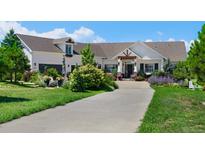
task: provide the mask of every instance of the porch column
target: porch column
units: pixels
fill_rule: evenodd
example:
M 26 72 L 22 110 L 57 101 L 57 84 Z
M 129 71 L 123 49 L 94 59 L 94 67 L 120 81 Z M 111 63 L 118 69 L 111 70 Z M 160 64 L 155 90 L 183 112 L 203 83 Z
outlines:
M 164 60 L 162 59 L 160 64 L 161 68 L 160 66 L 162 72 L 163 70 L 164 72 L 164 67 L 163 69 L 164 65 Z
M 134 62 L 134 73 L 137 73 L 138 69 L 137 71 L 137 59 L 135 59 Z
M 118 67 L 117 71 L 118 73 L 122 73 L 122 61 L 119 57 L 118 60 Z

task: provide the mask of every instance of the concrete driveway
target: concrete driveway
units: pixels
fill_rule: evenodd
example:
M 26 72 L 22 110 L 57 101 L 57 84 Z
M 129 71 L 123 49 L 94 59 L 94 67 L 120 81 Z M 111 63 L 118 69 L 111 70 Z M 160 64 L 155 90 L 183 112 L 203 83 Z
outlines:
M 148 83 L 144 82 L 122 81 L 118 83 L 120 87 L 119 89 L 112 92 L 103 93 L 98 95 L 87 98 L 62 106 L 50 109 L 37 113 L 0 125 L 0 132 L 18 132 L 27 133 L 60 132 L 80 132 L 85 133 L 89 132 L 93 133 L 96 132 L 103 133 L 107 132 L 112 133 L 116 133 L 125 132 L 123 133 L 135 132 L 140 124 L 140 120 L 142 119 L 145 112 L 151 100 L 154 91 L 149 87 Z

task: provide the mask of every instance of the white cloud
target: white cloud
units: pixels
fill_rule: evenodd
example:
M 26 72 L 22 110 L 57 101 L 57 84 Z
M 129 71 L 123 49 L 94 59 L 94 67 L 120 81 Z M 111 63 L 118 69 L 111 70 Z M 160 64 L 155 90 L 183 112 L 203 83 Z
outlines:
M 68 33 L 65 29 L 66 28 L 56 28 L 51 31 L 40 33 L 34 30 L 30 30 L 25 27 L 22 26 L 20 22 L 2 22 L 4 21 L 0 22 L 0 39 L 4 39 L 3 38 L 8 31 L 12 28 L 14 29 L 16 33 L 38 36 L 50 38 L 57 38 L 68 37 L 68 36 L 72 37 L 75 41 L 80 42 L 93 42 L 97 43 L 100 42 L 104 42 L 107 41 L 103 38 L 97 35 L 96 35 L 94 31 L 90 29 L 85 27 L 81 27 L 73 32 L 72 33 Z
M 153 40 L 151 39 L 146 39 L 145 42 L 153 42 Z
M 102 43 L 107 41 L 101 37 L 97 36 L 93 41 L 93 43 Z
M 12 28 L 17 32 L 20 33 L 24 34 L 35 35 L 36 33 L 36 32 L 32 30 L 30 31 L 26 28 L 22 26 L 21 25 L 20 23 L 16 22 L 0 22 L 0 39 L 2 39 L 8 31 Z
M 169 38 L 167 41 L 171 42 L 176 40 L 173 38 Z
M 51 31 L 46 32 L 42 33 L 36 33 L 35 36 L 38 36 L 50 38 L 60 38 L 67 37 L 69 35 L 64 28 L 56 28 Z
M 97 35 L 96 35 L 94 31 L 85 27 L 81 27 L 80 29 L 76 30 L 71 34 L 69 34 L 67 35 L 73 38 L 73 39 L 78 41 L 81 42 L 93 42 L 93 43 L 106 42 L 104 41 L 106 40 L 101 37 Z
M 194 41 L 194 40 L 189 41 L 189 42 L 185 40 L 180 40 L 183 41 L 185 43 L 186 51 L 189 52 L 191 45 Z
M 163 32 L 159 31 L 157 31 L 157 34 L 160 36 L 164 35 L 163 34 Z

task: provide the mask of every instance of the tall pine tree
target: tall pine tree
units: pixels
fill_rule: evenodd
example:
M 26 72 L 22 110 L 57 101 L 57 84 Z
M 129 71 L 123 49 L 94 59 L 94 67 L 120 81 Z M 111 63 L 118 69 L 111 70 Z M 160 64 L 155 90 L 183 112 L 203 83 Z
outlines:
M 4 39 L 1 43 L 1 46 L 7 48 L 7 47 L 11 47 L 15 45 L 13 44 L 16 44 L 16 47 L 22 49 L 23 49 L 23 47 L 20 40 L 19 39 L 15 34 L 15 33 L 14 29 L 10 29 L 8 33 L 6 35 Z
M 88 43 L 86 47 L 82 49 L 81 54 L 82 58 L 81 56 L 81 61 L 83 65 L 89 64 L 94 65 L 95 65 L 94 54 L 91 50 L 91 45 L 89 44 Z
M 205 25 L 203 25 L 201 30 L 202 31 L 198 32 L 198 39 L 194 41 L 191 45 L 190 50 L 188 54 L 188 59 L 187 57 L 188 64 L 190 68 L 193 75 L 196 76 L 199 81 L 205 81 Z
M 11 29 L 6 35 L 4 39 L 1 44 L 2 48 L 2 49 L 4 52 L 4 59 L 7 59 L 6 61 L 4 60 L 4 65 L 7 66 L 7 72 L 10 73 L 10 81 L 12 82 L 13 76 L 14 74 L 14 80 L 16 83 L 17 79 L 17 73 L 22 73 L 26 70 L 30 68 L 29 64 L 29 61 L 27 57 L 24 53 L 23 51 L 23 47 L 20 40 L 18 38 L 15 33 L 13 29 Z

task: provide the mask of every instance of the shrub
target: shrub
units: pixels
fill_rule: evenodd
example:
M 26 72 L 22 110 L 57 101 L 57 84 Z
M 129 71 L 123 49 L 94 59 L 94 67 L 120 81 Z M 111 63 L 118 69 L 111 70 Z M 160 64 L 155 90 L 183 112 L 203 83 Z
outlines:
M 183 80 L 190 77 L 190 71 L 186 62 L 178 62 L 175 69 L 174 68 L 173 74 L 174 78 L 178 80 Z
M 138 75 L 139 76 L 135 76 L 134 79 L 136 81 L 144 81 L 146 79 L 142 76 Z
M 112 79 L 116 80 L 117 78 L 117 69 L 113 69 L 112 72 L 112 74 L 114 78 Z
M 46 87 L 46 84 L 45 83 L 42 79 L 35 82 L 37 83 L 34 83 L 40 87 Z
M 106 73 L 104 79 L 104 84 L 103 82 L 104 85 L 102 86 L 106 87 L 107 86 L 111 86 L 111 88 L 118 89 L 119 87 L 115 81 L 115 79 L 113 75 L 109 73 Z
M 180 84 L 178 83 L 172 83 L 170 84 L 169 85 L 169 86 L 179 88 L 180 86 Z
M 30 81 L 31 77 L 31 75 L 34 73 L 31 71 L 25 71 L 23 75 L 22 80 L 26 82 Z
M 31 73 L 30 80 L 29 81 L 33 83 L 35 83 L 39 81 L 40 81 L 40 76 L 39 72 L 35 71 Z
M 205 85 L 204 85 L 202 90 L 205 91 Z
M 67 80 L 66 82 L 64 82 L 62 87 L 65 89 L 70 89 L 70 84 Z
M 157 77 L 162 76 L 166 76 L 167 75 L 166 72 L 162 71 L 155 71 L 151 74 L 154 76 L 159 76 Z
M 46 74 L 49 76 L 53 77 L 54 80 L 58 77 L 60 76 L 58 72 L 55 68 L 49 68 L 48 70 L 47 68 Z
M 175 69 L 175 64 L 174 64 L 169 60 L 171 59 L 167 59 L 165 62 L 164 67 L 163 68 L 166 74 L 171 75 L 173 74 L 173 70 Z
M 87 64 L 87 65 L 79 67 L 80 68 L 76 69 L 71 73 L 70 78 L 70 89 L 73 91 L 83 91 L 89 89 L 98 89 L 103 85 L 105 76 L 104 72 L 102 70 L 95 67 L 93 65 Z
M 114 76 L 110 73 L 105 73 L 105 83 L 110 84 L 108 85 L 112 84 L 112 83 L 114 80 Z
M 172 77 L 168 76 L 163 76 L 165 77 L 160 76 L 160 77 L 155 76 L 151 76 L 148 80 L 149 83 L 152 84 L 160 85 L 174 83 L 174 79 Z
M 177 81 L 178 84 L 183 87 L 188 87 L 189 82 L 188 79 L 184 79 L 186 80 L 181 80 Z
M 33 72 L 32 73 L 29 81 L 36 84 L 37 85 L 41 87 L 45 87 L 48 85 L 46 85 L 42 76 L 39 72 L 35 71 Z
M 105 76 L 109 77 L 111 81 L 112 80 L 116 80 L 116 77 L 111 73 L 105 73 Z
M 19 72 L 17 72 L 16 75 L 16 80 L 18 81 L 22 80 L 23 76 L 23 73 Z
M 115 82 L 113 82 L 113 86 L 115 89 L 119 89 L 119 85 Z
M 137 74 L 137 75 L 142 77 L 145 78 L 146 78 L 146 73 L 145 75 L 144 71 L 139 71 Z

